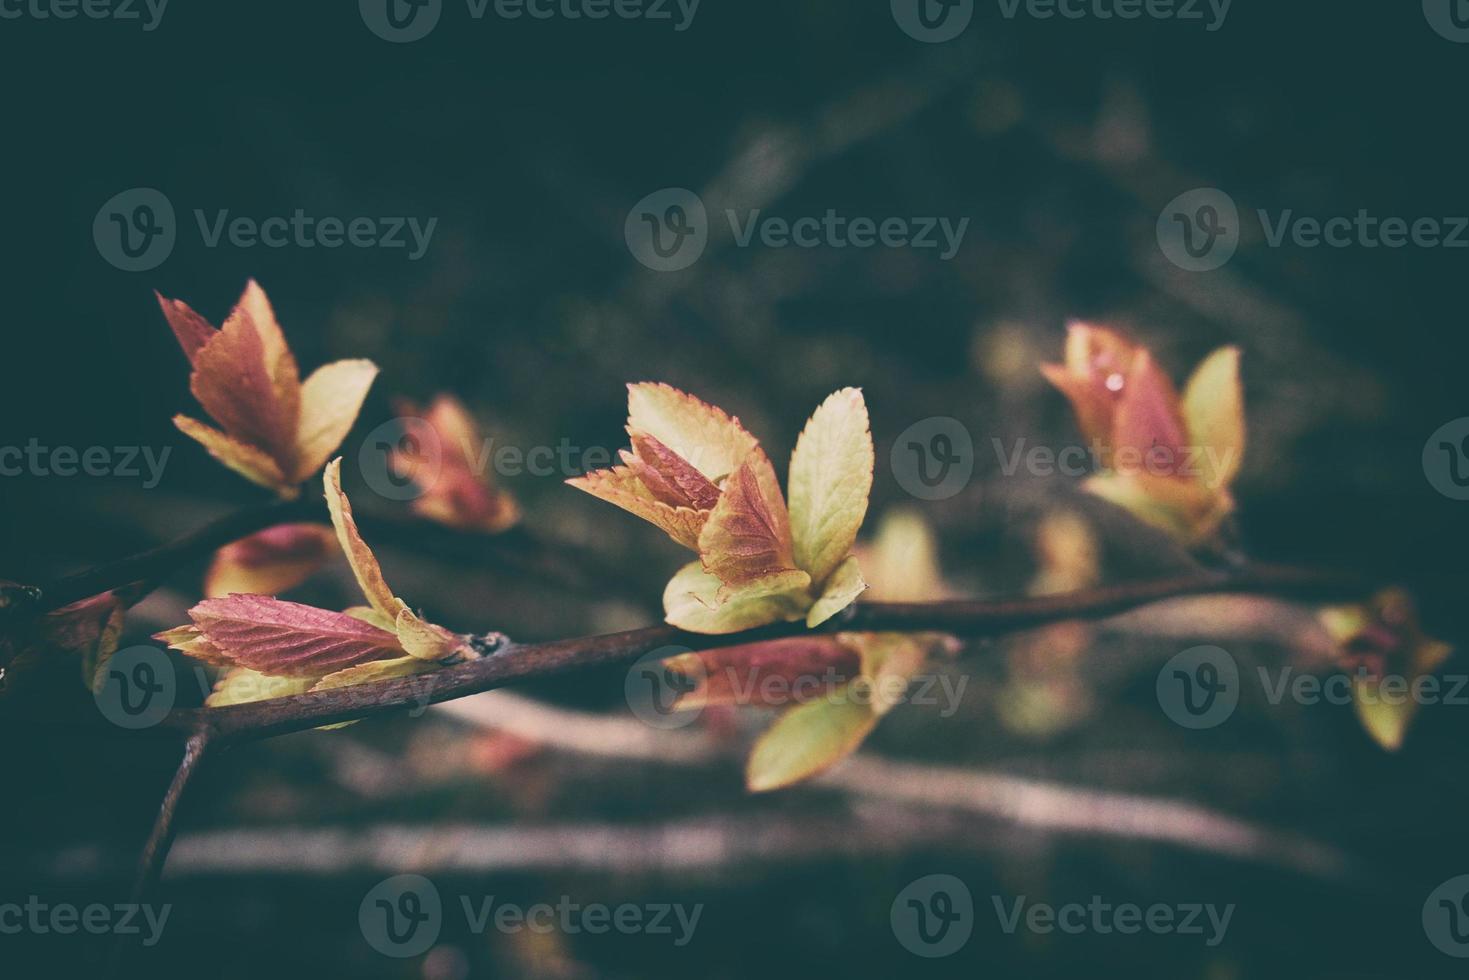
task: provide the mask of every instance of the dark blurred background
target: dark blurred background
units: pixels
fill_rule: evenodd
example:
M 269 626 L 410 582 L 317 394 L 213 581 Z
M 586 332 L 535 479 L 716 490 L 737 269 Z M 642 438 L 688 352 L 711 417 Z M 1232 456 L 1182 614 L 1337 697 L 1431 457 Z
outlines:
M 0 19 L 4 305 L 3 445 L 173 447 L 157 487 L 132 478 L 0 478 L 0 577 L 33 582 L 162 542 L 260 496 L 171 428 L 174 412 L 195 413 L 185 366 L 150 291 L 183 298 L 218 323 L 251 276 L 265 285 L 304 371 L 338 357 L 369 356 L 383 367 L 346 454 L 391 413 L 391 398 L 454 391 L 504 445 L 620 447 L 627 380 L 668 380 L 740 415 L 783 465 L 806 414 L 835 387 L 864 387 L 880 458 L 872 514 L 915 503 L 939 532 L 946 575 L 967 593 L 1015 593 L 1034 575 L 1036 522 L 1059 506 L 1099 515 L 1067 479 L 1003 475 L 991 442 L 1076 443 L 1069 409 L 1034 370 L 1059 355 L 1068 318 L 1118 323 L 1152 346 L 1176 378 L 1221 343 L 1243 348 L 1251 442 L 1239 487 L 1241 536 L 1253 555 L 1410 580 L 1434 634 L 1462 642 L 1468 506 L 1433 490 L 1420 458 L 1430 433 L 1466 414 L 1462 293 L 1469 250 L 1269 245 L 1253 213 L 1431 218 L 1469 215 L 1458 93 L 1469 78 L 1469 47 L 1438 35 L 1419 6 L 1235 2 L 1218 31 L 1201 21 L 1037 18 L 982 2 L 958 39 L 927 45 L 903 33 L 886 3 L 703 1 L 687 31 L 669 21 L 472 18 L 453 0 L 425 39 L 392 45 L 369 31 L 354 4 L 172 1 L 155 31 L 124 21 Z M 689 764 L 564 752 L 437 712 L 286 738 L 230 753 L 207 772 L 185 808 L 177 864 L 161 891 L 176 906 L 162 943 L 128 954 L 138 976 L 306 977 L 894 975 L 1260 977 L 1421 977 L 1461 970 L 1427 941 L 1419 916 L 1434 886 L 1469 869 L 1462 828 L 1469 707 L 1427 707 L 1400 754 L 1379 751 L 1344 707 L 1245 704 L 1228 726 L 1194 733 L 1168 723 L 1152 695 L 1157 666 L 1213 625 L 1100 630 L 1089 637 L 1085 711 L 1053 707 L 1056 724 L 1020 725 L 1002 708 L 1015 680 L 1005 648 L 970 651 L 971 695 L 953 719 L 901 708 L 875 734 L 871 751 L 911 763 L 1186 803 L 1289 834 L 1293 844 L 1222 851 L 1138 834 L 1064 830 L 1026 806 L 894 803 L 830 784 L 747 798 L 734 751 Z M 175 757 L 160 741 L 7 725 L 0 902 L 38 894 L 117 902 Z M 397 591 L 455 625 L 538 640 L 654 622 L 662 583 L 683 558 L 652 529 L 562 485 L 560 474 L 503 478 L 536 529 L 629 568 L 606 592 L 528 576 L 496 560 L 443 562 L 410 547 L 382 549 Z M 695 941 L 680 949 L 658 936 L 477 936 L 450 927 L 429 956 L 396 960 L 372 952 L 357 926 L 358 902 L 385 875 L 424 870 L 445 894 L 537 901 L 705 903 Z M 969 218 L 960 250 L 738 247 L 717 219 L 706 254 L 683 272 L 647 270 L 623 241 L 629 208 L 667 186 L 698 191 L 711 213 L 762 208 L 768 214 Z M 1004 934 L 988 896 L 1020 894 L 1037 901 L 1236 902 L 1228 938 L 1213 949 L 1185 937 Z M 428 252 L 415 262 L 401 249 L 204 246 L 194 209 L 212 214 L 438 218 Z M 892 898 L 911 880 L 940 871 L 963 878 L 976 899 L 976 934 L 958 955 L 927 961 L 905 951 L 888 924 Z M 914 502 L 886 464 L 896 434 L 932 415 L 959 418 L 976 443 L 975 480 L 950 500 Z M 1186 273 L 1164 257 L 1154 230 L 1164 204 L 1200 186 L 1223 189 L 1245 215 L 1238 254 L 1220 270 Z M 161 190 L 179 214 L 178 244 L 157 269 L 126 273 L 98 253 L 92 222 L 106 200 L 136 186 Z M 91 940 L 0 934 L 0 973 L 68 972 Z M 1141 574 L 1179 559 L 1099 514 L 1108 574 Z M 124 645 L 178 621 L 199 590 L 195 567 L 135 611 Z M 531 691 L 579 712 L 624 711 L 616 672 Z M 1229 647 L 1244 664 L 1281 662 L 1292 654 L 1276 635 Z M 334 608 L 352 601 L 340 569 L 300 594 Z M 86 703 L 72 667 L 29 697 Z M 366 511 L 391 512 L 349 468 L 348 488 Z M 271 857 L 274 832 L 319 860 Z M 1352 867 L 1309 860 L 1306 838 Z

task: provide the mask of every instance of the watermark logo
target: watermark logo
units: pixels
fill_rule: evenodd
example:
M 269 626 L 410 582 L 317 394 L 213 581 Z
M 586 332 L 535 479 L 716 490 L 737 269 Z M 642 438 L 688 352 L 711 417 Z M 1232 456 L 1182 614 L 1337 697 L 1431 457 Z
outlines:
M 566 935 L 618 933 L 673 936 L 674 946 L 685 947 L 691 940 L 703 910 L 703 904 L 688 906 L 676 903 L 622 904 L 613 907 L 597 903 L 581 904 L 564 895 L 556 901 L 522 905 L 498 901 L 495 895 L 459 895 L 457 903 L 467 931 L 480 936 L 491 930 L 505 934 L 528 932 L 541 935 L 559 932 Z M 367 892 L 359 907 L 359 926 L 366 942 L 381 954 L 395 958 L 419 956 L 436 944 L 446 920 L 445 905 L 435 884 L 422 875 L 404 874 L 384 879 Z
M 415 500 L 437 481 L 443 467 L 443 447 L 437 431 L 425 419 L 404 415 L 381 424 L 369 432 L 361 445 L 358 455 L 359 468 L 369 488 L 385 499 L 398 502 Z
M 691 28 L 701 0 L 465 0 L 465 12 L 471 21 L 479 22 L 491 15 L 500 20 L 571 21 L 618 19 L 671 23 L 676 34 Z M 443 0 L 359 0 L 359 10 L 364 23 L 373 34 L 391 43 L 407 43 L 423 39 L 436 28 L 443 12 Z
M 1435 490 L 1447 497 L 1457 500 L 1469 500 L 1469 417 L 1463 417 L 1444 424 L 1431 435 L 1424 446 L 1422 454 L 1422 466 L 1426 477 Z
M 410 262 L 425 256 L 440 219 L 400 216 L 368 217 L 315 216 L 298 207 L 289 214 L 260 217 L 233 214 L 229 209 L 204 210 L 192 209 L 193 224 L 205 249 L 227 246 L 239 249 L 270 248 L 335 249 L 342 248 L 404 250 Z M 172 203 L 164 194 L 152 188 L 137 188 L 115 195 L 98 211 L 93 224 L 94 241 L 102 257 L 115 267 L 128 272 L 148 271 L 162 264 L 172 252 L 181 232 Z
M 174 705 L 177 691 L 177 679 L 168 655 L 159 648 L 150 646 L 134 646 L 116 652 L 105 665 L 102 683 L 94 690 L 94 698 L 99 710 L 110 722 L 124 729 L 143 729 L 157 724 L 165 718 Z
M 1469 875 L 1460 875 L 1442 883 L 1427 897 L 1422 912 L 1423 927 L 1430 942 L 1441 952 L 1450 957 L 1469 958 Z
M 791 218 L 767 215 L 760 209 L 730 209 L 723 212 L 733 246 L 742 249 L 757 246 L 774 250 L 830 248 L 835 249 L 903 248 L 938 251 L 940 260 L 952 260 L 962 245 L 971 219 L 928 216 L 876 218 L 844 215 L 829 207 L 823 214 Z M 628 213 L 623 232 L 629 249 L 640 263 L 656 271 L 676 271 L 687 268 L 703 256 L 711 230 L 707 209 L 696 193 L 683 188 L 666 188 L 642 198 Z
M 434 30 L 442 14 L 443 0 L 359 0 L 359 10 L 364 23 L 373 34 L 386 41 L 393 43 L 408 43 L 422 39 Z
M 1422 0 L 1423 13 L 1429 24 L 1436 33 L 1450 41 L 1457 43 L 1469 43 L 1469 0 Z
M 141 936 L 141 945 L 152 948 L 159 942 L 172 909 L 171 903 L 155 906 L 148 904 L 124 903 L 113 905 L 94 903 L 79 907 L 70 903 L 47 903 L 36 895 L 30 895 L 24 904 L 16 902 L 0 903 L 0 935 L 15 935 L 26 933 L 37 935 L 69 935 L 82 931 L 94 935 Z
M 961 421 L 951 417 L 929 417 L 911 425 L 900 434 L 890 450 L 890 463 L 895 479 L 906 492 L 919 499 L 932 501 L 951 498 L 963 490 L 972 478 L 975 462 L 975 452 L 971 434 Z
M 80 16 L 93 20 L 111 20 L 119 22 L 139 22 L 144 32 L 152 32 L 159 27 L 170 0 L 0 0 L 0 20 L 72 20 Z
M 893 18 L 899 27 L 910 37 L 924 43 L 942 43 L 955 39 L 965 31 L 971 21 L 974 11 L 974 0 L 891 0 L 890 5 Z
M 1093 19 L 1101 21 L 1150 19 L 1184 22 L 1205 22 L 1205 30 L 1212 33 L 1223 27 L 1233 0 L 998 0 L 1002 16 L 1007 20 L 1013 20 L 1023 11 L 1029 18 L 1045 20 L 1058 17 L 1069 20 Z
M 1000 437 L 992 437 L 991 444 L 1002 475 L 1011 478 L 1023 469 L 1031 476 L 1048 478 L 1059 475 L 1075 478 L 1085 477 L 1094 472 L 1089 460 L 1101 468 L 1118 474 L 1187 477 L 1209 489 L 1221 489 L 1220 475 L 1229 472 L 1239 453 L 1236 449 L 1221 450 L 1215 446 L 1151 446 L 1146 449 L 1136 446 L 1111 446 L 1100 440 L 1093 440 L 1089 447 L 1073 444 L 1056 449 L 1042 444 L 1032 445 L 1024 438 L 1015 439 L 1008 448 Z
M 1224 723 L 1234 712 L 1238 704 L 1241 687 L 1238 664 L 1228 652 L 1219 647 L 1204 645 L 1184 650 L 1170 659 L 1159 672 L 1156 682 L 1157 699 L 1165 714 L 1178 725 L 1191 729 L 1209 729 Z
M 1216 188 L 1200 188 L 1183 193 L 1168 203 L 1159 216 L 1156 227 L 1157 242 L 1165 257 L 1181 268 L 1193 272 L 1211 271 L 1225 265 L 1234 255 L 1240 241 L 1240 225 L 1238 209 L 1231 196 Z
M 92 446 L 84 447 L 43 445 L 33 436 L 25 445 L 0 446 L 0 477 L 17 477 L 25 475 L 38 478 L 87 476 L 96 477 L 141 478 L 144 490 L 158 487 L 173 447 L 121 446 Z
M 1027 932 L 1044 935 L 1059 931 L 1064 934 L 1133 935 L 1145 932 L 1154 935 L 1202 936 L 1207 947 L 1216 948 L 1224 939 L 1236 908 L 1233 903 L 1221 906 L 1210 903 L 1151 904 L 1145 907 L 1132 903 L 1111 903 L 1094 894 L 1087 903 L 1074 902 L 1061 905 L 1029 902 L 1026 896 L 1019 896 L 1011 903 L 1000 896 L 992 896 L 993 906 L 1003 932 L 1014 935 L 1023 925 Z
M 420 875 L 404 874 L 388 878 L 374 886 L 364 897 L 359 907 L 359 926 L 365 940 L 376 950 L 386 956 L 397 958 L 413 957 L 426 952 L 437 940 L 443 924 L 443 910 L 439 892 L 430 880 Z
M 949 956 L 963 948 L 970 939 L 975 921 L 972 895 L 963 881 L 953 875 L 933 874 L 915 880 L 899 892 L 890 909 L 890 925 L 899 943 L 910 952 L 923 958 L 939 958 Z
M 709 225 L 708 216 L 702 199 L 692 191 L 684 188 L 664 188 L 646 196 L 637 202 L 629 212 L 624 224 L 624 236 L 630 252 L 644 266 L 655 271 L 678 271 L 689 267 L 701 257 L 708 243 Z
M 651 727 L 667 730 L 682 728 L 692 723 L 700 713 L 699 708 L 679 708 L 679 702 L 699 689 L 705 680 L 701 661 L 696 657 L 686 657 L 680 661 L 679 669 L 674 669 L 666 660 L 693 652 L 687 647 L 669 646 L 660 648 L 642 656 L 632 664 L 625 678 L 624 691 L 627 702 L 634 715 Z
M 1255 209 L 1265 245 L 1270 248 L 1396 249 L 1408 247 L 1456 249 L 1469 248 L 1469 216 L 1421 216 L 1413 218 L 1375 215 L 1363 208 L 1350 215 L 1341 214 L 1324 217 L 1298 214 L 1293 208 L 1272 212 L 1266 209 Z M 1217 188 L 1201 188 L 1186 192 L 1169 203 L 1160 214 L 1156 228 L 1158 244 L 1165 257 L 1186 271 L 1209 271 L 1220 267 L 1233 258 L 1241 237 L 1240 212 L 1231 197 Z
M 173 206 L 162 192 L 152 188 L 133 188 L 119 193 L 104 203 L 95 216 L 93 226 L 94 242 L 102 258 L 121 271 L 136 272 L 148 271 L 161 265 L 171 254 L 176 243 L 178 227 Z

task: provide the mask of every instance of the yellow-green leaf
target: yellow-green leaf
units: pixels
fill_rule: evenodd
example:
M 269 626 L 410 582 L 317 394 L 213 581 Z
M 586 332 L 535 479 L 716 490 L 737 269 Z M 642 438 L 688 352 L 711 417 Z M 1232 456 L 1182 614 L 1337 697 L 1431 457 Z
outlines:
M 205 706 L 213 708 L 279 698 L 304 693 L 312 688 L 318 679 L 311 677 L 280 677 L 266 675 L 250 669 L 237 667 L 229 670 L 216 682 L 212 692 L 205 701 Z
M 822 584 L 850 553 L 866 513 L 873 478 L 874 456 L 868 414 L 860 389 L 846 388 L 831 394 L 813 414 L 801 434 L 791 458 L 788 487 L 790 520 L 796 566 L 807 572 L 815 583 Z
M 307 378 L 301 389 L 301 407 L 296 440 L 296 469 L 292 479 L 293 483 L 303 482 L 317 472 L 340 446 L 355 422 L 368 391 L 378 372 L 377 366 L 369 360 L 353 359 L 335 362 L 319 368 Z
M 847 756 L 859 746 L 876 724 L 877 716 L 868 705 L 849 697 L 850 684 L 830 696 L 788 709 L 757 741 L 746 767 L 746 783 L 751 792 L 762 792 L 781 788 L 814 776 Z
M 324 476 L 325 494 L 331 519 L 339 542 L 363 594 L 373 608 L 396 624 L 402 604 L 394 595 L 383 577 L 379 563 L 358 530 L 349 501 L 342 489 L 340 479 L 341 458 L 337 458 L 327 465 Z
M 1405 693 L 1396 694 L 1390 703 L 1383 699 L 1380 679 L 1359 677 L 1353 679 L 1353 702 L 1355 713 L 1366 731 L 1382 748 L 1390 752 L 1396 751 L 1402 746 L 1407 730 L 1419 707 L 1414 698 Z
M 867 588 L 857 560 L 854 556 L 848 556 L 828 578 L 824 592 L 811 607 L 807 616 L 807 625 L 814 628 L 846 608 Z
M 803 572 L 793 572 L 785 579 L 766 579 L 742 587 L 728 588 L 716 577 L 704 571 L 699 561 L 684 565 L 668 583 L 663 597 L 667 622 L 681 629 L 708 634 L 732 633 L 780 621 L 799 619 L 805 612 L 809 599 L 804 590 L 809 581 Z M 792 591 L 771 591 L 772 584 L 777 584 L 790 581 Z
M 1239 372 L 1240 351 L 1231 345 L 1215 351 L 1198 366 L 1187 383 L 1182 398 L 1182 410 L 1188 432 L 1187 441 L 1196 450 L 1201 482 L 1213 489 L 1225 489 L 1231 484 L 1241 465 L 1245 446 L 1245 424 L 1243 396 Z

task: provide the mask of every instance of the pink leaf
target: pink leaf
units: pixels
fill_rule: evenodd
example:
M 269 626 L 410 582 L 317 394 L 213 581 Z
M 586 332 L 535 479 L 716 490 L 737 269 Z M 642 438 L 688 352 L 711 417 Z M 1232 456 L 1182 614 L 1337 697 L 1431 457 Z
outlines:
M 202 636 L 221 654 L 237 664 L 269 675 L 293 677 L 321 676 L 359 664 L 404 655 L 396 636 L 344 613 L 332 612 L 292 602 L 254 595 L 236 595 L 203 601 L 189 611 Z

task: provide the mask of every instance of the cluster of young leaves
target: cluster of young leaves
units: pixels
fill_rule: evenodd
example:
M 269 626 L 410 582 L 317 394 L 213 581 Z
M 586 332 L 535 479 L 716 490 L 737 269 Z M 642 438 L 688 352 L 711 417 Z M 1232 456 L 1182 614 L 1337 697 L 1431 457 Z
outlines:
M 1224 347 L 1212 353 L 1194 370 L 1181 396 L 1148 349 L 1107 328 L 1075 322 L 1068 327 L 1064 363 L 1041 365 L 1042 374 L 1070 400 L 1083 435 L 1100 451 L 1102 471 L 1088 480 L 1084 489 L 1131 512 L 1137 518 L 1169 533 L 1187 546 L 1200 546 L 1213 537 L 1236 506 L 1230 489 L 1242 463 L 1245 441 L 1245 416 L 1237 347 Z
M 767 454 L 736 417 L 666 384 L 629 384 L 627 429 L 632 447 L 621 452 L 622 464 L 567 481 L 572 485 L 649 521 L 700 557 L 676 572 L 663 593 L 666 620 L 681 629 L 710 634 L 731 633 L 779 621 L 803 620 L 813 628 L 844 609 L 867 587 L 852 549 L 866 512 L 873 474 L 874 454 L 865 403 L 859 389 L 845 388 L 829 396 L 811 417 L 800 436 L 789 465 L 789 507 Z
M 1237 347 L 1214 350 L 1194 371 L 1180 395 L 1148 349 L 1107 328 L 1081 323 L 1069 325 L 1063 364 L 1042 364 L 1042 374 L 1070 400 L 1082 433 L 1101 450 L 1103 471 L 1085 482 L 1085 489 L 1173 536 L 1186 547 L 1207 549 L 1236 505 L 1230 488 L 1239 471 L 1245 447 L 1245 416 Z M 1368 734 L 1389 752 L 1400 747 L 1419 706 L 1415 697 L 1384 696 L 1383 684 L 1415 683 L 1435 670 L 1448 657 L 1451 647 L 1423 635 L 1412 600 L 1404 593 L 1392 589 L 1364 603 L 1322 609 L 1320 619 L 1337 647 L 1337 667 L 1359 674 L 1353 680 L 1354 709 Z M 1127 455 L 1128 465 L 1116 465 Z
M 206 704 L 218 706 L 412 675 L 479 655 L 468 638 L 423 619 L 387 586 L 376 558 L 358 531 L 349 500 L 340 487 L 340 457 L 327 466 L 324 477 L 326 498 L 336 537 L 368 604 L 334 612 L 262 595 L 236 594 L 203 600 L 189 611 L 192 623 L 157 634 L 155 638 L 194 659 L 227 669 Z
M 321 469 L 350 432 L 378 370 L 371 361 L 363 359 L 342 360 L 320 367 L 302 383 L 297 365 L 264 290 L 252 279 L 235 307 L 218 330 L 183 301 L 157 296 L 164 314 L 192 368 L 189 389 L 220 429 L 186 416 L 175 416 L 175 425 L 225 465 L 246 478 L 285 497 L 296 497 L 300 485 Z

